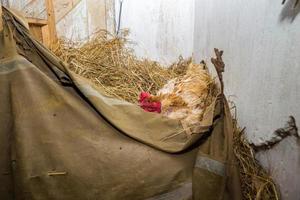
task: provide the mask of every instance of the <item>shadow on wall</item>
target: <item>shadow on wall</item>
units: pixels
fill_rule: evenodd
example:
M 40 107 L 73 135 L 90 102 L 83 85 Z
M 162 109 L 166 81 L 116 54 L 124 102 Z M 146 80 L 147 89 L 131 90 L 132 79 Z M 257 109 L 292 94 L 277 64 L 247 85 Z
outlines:
M 283 8 L 280 14 L 280 20 L 281 22 L 285 20 L 290 20 L 291 24 L 292 23 L 300 12 L 300 0 L 286 0 L 287 2 L 283 1 L 286 3 L 283 6 Z

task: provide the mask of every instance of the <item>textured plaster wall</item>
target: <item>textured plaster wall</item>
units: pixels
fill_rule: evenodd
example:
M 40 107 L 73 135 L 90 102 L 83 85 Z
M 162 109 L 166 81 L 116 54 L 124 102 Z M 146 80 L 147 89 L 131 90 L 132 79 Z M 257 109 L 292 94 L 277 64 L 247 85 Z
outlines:
M 293 0 L 287 1 L 286 5 L 282 6 L 281 1 L 263 0 L 253 0 L 249 1 L 241 0 L 196 0 L 195 9 L 195 24 L 194 47 L 195 56 L 198 61 L 204 58 L 209 58 L 213 52 L 213 48 L 217 47 L 224 50 L 224 59 L 226 64 L 225 83 L 226 95 L 233 95 L 229 98 L 235 101 L 238 109 L 238 119 L 241 126 L 246 126 L 248 137 L 251 141 L 258 143 L 268 139 L 276 129 L 283 127 L 289 115 L 293 115 L 300 124 L 300 17 L 296 15 L 300 10 L 300 4 L 297 8 L 292 9 Z M 292 137 L 285 140 L 273 149 L 259 154 L 258 157 L 271 172 L 281 187 L 281 191 L 284 199 L 300 199 L 300 142 Z
M 121 21 L 121 28 L 130 28 L 130 37 L 132 41 L 136 42 L 134 48 L 138 56 L 150 58 L 165 63 L 170 63 L 177 59 L 179 55 L 186 57 L 191 56 L 193 51 L 194 23 L 194 10 L 195 0 L 148 0 L 123 0 L 123 5 Z M 118 19 L 119 9 L 119 1 L 115 0 L 116 10 L 116 19 Z

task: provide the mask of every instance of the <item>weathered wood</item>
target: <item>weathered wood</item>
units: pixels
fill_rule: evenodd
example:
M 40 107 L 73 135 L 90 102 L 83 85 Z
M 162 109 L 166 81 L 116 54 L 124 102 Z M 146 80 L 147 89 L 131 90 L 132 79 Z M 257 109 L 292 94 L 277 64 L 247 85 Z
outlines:
M 41 25 L 37 24 L 29 24 L 30 30 L 30 32 L 38 41 L 43 42 L 42 27 Z
M 3 29 L 3 25 L 2 16 L 2 9 L 1 0 L 0 2 L 0 31 L 4 30 Z
M 47 47 L 50 47 L 51 44 L 50 43 L 49 29 L 48 25 L 43 26 L 41 28 L 42 36 L 42 40 L 43 44 Z
M 65 18 L 81 1 L 82 0 L 59 0 L 54 3 L 55 17 L 56 23 L 57 23 L 61 20 Z
M 56 27 L 54 11 L 53 4 L 52 0 L 46 0 L 47 17 L 49 33 L 49 41 L 47 41 L 45 42 L 51 44 L 49 45 L 56 43 L 57 41 Z
M 90 37 L 92 35 L 101 29 L 106 29 L 106 1 L 104 0 L 90 0 L 86 2 L 87 16 L 87 23 L 88 33 Z
M 26 17 L 28 18 L 26 18 L 29 24 L 43 25 L 47 25 L 48 23 L 48 21 L 47 20 L 34 18 Z
M 115 12 L 115 1 L 113 0 L 107 0 L 105 1 L 106 13 L 105 11 L 106 15 L 105 17 L 106 25 L 106 29 L 111 33 L 115 34 L 116 29 Z
M 56 30 L 55 19 L 53 4 L 52 0 L 45 0 L 45 9 L 47 13 L 47 18 L 45 19 L 39 19 L 30 17 L 26 17 L 27 20 L 29 24 L 31 34 L 38 40 L 42 42 L 43 44 L 49 48 L 51 48 L 51 45 L 55 43 L 57 40 Z

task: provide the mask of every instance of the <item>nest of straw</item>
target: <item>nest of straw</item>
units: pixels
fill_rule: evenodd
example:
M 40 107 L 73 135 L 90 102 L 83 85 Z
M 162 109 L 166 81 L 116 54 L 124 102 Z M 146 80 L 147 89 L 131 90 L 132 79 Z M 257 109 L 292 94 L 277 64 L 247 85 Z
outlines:
M 155 95 L 169 80 L 176 78 L 180 79 L 185 75 L 189 64 L 192 62 L 191 58 L 187 59 L 179 58 L 177 62 L 169 66 L 163 66 L 157 62 L 146 59 L 140 59 L 135 56 L 132 49 L 127 46 L 129 42 L 126 36 L 129 32 L 124 31 L 120 37 L 114 37 L 106 31 L 102 30 L 95 35 L 92 39 L 86 42 L 75 42 L 61 38 L 52 50 L 56 55 L 69 64 L 69 68 L 76 73 L 90 80 L 97 85 L 101 87 L 106 94 L 116 98 L 122 99 L 135 104 L 141 91 L 145 91 Z M 274 182 L 268 173 L 264 170 L 256 159 L 252 148 L 244 137 L 244 131 L 238 127 L 236 118 L 234 121 L 234 152 L 240 167 L 240 171 L 242 187 L 243 199 L 255 200 L 268 200 L 279 199 L 278 191 Z
M 234 153 L 238 161 L 240 172 L 242 192 L 243 199 L 252 200 L 276 200 L 280 199 L 279 193 L 275 183 L 270 175 L 260 164 L 255 157 L 255 153 L 253 149 L 249 144 L 249 143 L 245 137 L 244 129 L 239 128 L 236 119 L 233 120 L 234 134 Z
M 181 56 L 177 62 L 169 66 L 163 66 L 157 62 L 146 59 L 138 59 L 134 54 L 132 49 L 127 46 L 129 42 L 126 36 L 128 34 L 125 30 L 120 37 L 114 37 L 106 31 L 102 30 L 95 35 L 92 39 L 87 42 L 74 42 L 64 39 L 59 40 L 59 42 L 53 49 L 53 51 L 56 55 L 69 64 L 69 68 L 76 73 L 90 80 L 102 88 L 106 94 L 132 103 L 136 103 L 140 92 L 145 91 L 154 94 L 167 83 L 168 80 L 182 76 L 185 74 L 187 67 L 191 61 L 191 59 L 183 59 Z

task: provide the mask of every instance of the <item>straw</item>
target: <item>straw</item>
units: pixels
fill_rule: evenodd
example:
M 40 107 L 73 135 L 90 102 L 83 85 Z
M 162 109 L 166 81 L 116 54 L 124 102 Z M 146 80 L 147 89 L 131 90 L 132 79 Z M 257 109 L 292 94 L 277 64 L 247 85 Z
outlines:
M 132 49 L 128 47 L 127 31 L 123 32 L 120 37 L 114 37 L 105 30 L 101 30 L 89 41 L 74 42 L 64 39 L 60 39 L 59 42 L 53 50 L 56 55 L 69 64 L 69 68 L 76 73 L 84 77 L 89 79 L 94 83 L 102 88 L 106 94 L 135 104 L 141 91 L 145 91 L 154 94 L 167 83 L 168 80 L 182 76 L 185 74 L 188 64 L 192 61 L 191 58 L 184 59 L 180 56 L 177 62 L 169 66 L 163 66 L 157 62 L 146 59 L 140 59 L 135 56 Z
M 255 153 L 253 149 L 250 145 L 245 136 L 245 128 L 242 129 L 238 127 L 237 119 L 233 119 L 234 135 L 234 153 L 238 161 L 239 165 L 242 190 L 243 199 L 252 200 L 276 200 L 280 199 L 279 191 L 277 187 L 270 174 L 261 166 L 259 162 L 255 157 Z

